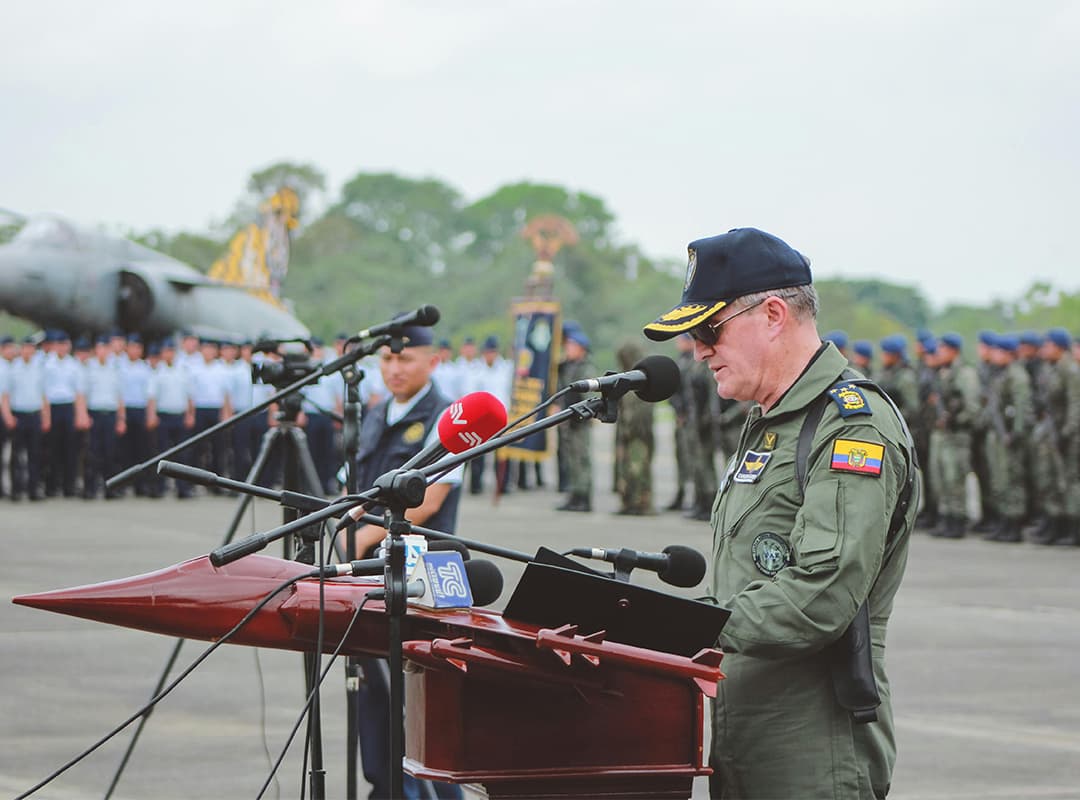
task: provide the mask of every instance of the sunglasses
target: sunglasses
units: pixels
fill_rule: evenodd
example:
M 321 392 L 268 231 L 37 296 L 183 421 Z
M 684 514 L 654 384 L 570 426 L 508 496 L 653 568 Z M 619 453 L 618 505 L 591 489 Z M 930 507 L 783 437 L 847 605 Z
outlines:
M 688 332 L 693 339 L 706 346 L 715 346 L 719 341 L 723 326 L 736 317 L 759 306 L 765 300 L 760 300 L 719 321 L 712 323 L 702 323 L 692 328 Z

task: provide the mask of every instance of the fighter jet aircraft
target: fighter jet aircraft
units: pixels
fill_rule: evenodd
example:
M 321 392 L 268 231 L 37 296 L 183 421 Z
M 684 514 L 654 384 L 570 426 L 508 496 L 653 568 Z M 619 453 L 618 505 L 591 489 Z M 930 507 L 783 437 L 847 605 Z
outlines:
M 221 339 L 307 339 L 311 332 L 282 305 L 257 287 L 212 279 L 187 264 L 129 240 L 79 228 L 58 217 L 44 216 L 30 219 L 8 244 L 0 246 L 0 309 L 47 328 L 60 328 L 75 334 L 94 334 L 117 328 L 152 338 L 186 329 L 200 336 Z

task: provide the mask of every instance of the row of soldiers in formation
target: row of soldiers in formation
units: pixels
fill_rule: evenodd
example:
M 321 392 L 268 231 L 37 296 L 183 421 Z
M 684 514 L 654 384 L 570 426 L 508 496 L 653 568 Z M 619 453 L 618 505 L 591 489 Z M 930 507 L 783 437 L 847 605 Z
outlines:
M 255 379 L 260 362 L 281 360 L 277 353 L 257 353 L 250 342 L 217 341 L 188 334 L 144 343 L 139 336 L 119 332 L 73 341 L 64 331 L 48 330 L 43 337 L 30 336 L 17 343 L 11 336 L 0 337 L 0 467 L 0 494 L 14 499 L 80 495 L 88 500 L 102 495 L 105 479 L 269 399 L 276 389 Z M 340 373 L 333 373 L 302 389 L 297 422 L 303 429 L 322 491 L 334 493 L 343 456 L 340 423 L 345 401 L 345 383 Z M 240 419 L 174 458 L 238 479 L 246 477 L 269 428 L 278 424 L 278 407 L 272 405 L 267 412 Z M 445 342 L 440 343 L 441 363 L 432 379 L 446 396 L 456 398 L 471 391 L 487 390 L 508 404 L 512 374 L 508 361 L 498 356 L 498 341 L 490 336 L 479 354 L 473 340 L 466 339 L 456 360 Z M 360 386 L 360 403 L 373 406 L 386 394 L 379 370 L 369 357 Z M 167 483 L 151 469 L 141 473 L 133 483 L 136 495 L 163 497 Z M 309 364 L 315 365 L 343 354 L 347 336 L 340 333 L 332 350 L 313 338 Z M 281 461 L 273 456 L 266 467 L 272 482 L 280 477 Z M 176 481 L 176 494 L 184 499 L 193 496 L 191 484 Z M 482 491 L 482 471 L 472 470 L 473 490 Z M 122 496 L 123 488 L 103 492 L 109 499 Z
M 960 334 L 919 331 L 909 349 L 908 339 L 899 333 L 880 340 L 877 357 L 869 341 L 849 342 L 846 333 L 834 330 L 823 337 L 837 346 L 855 369 L 874 380 L 893 398 L 912 431 L 925 480 L 920 525 L 936 537 L 962 538 L 970 529 L 995 542 L 1031 542 L 1080 546 L 1080 342 L 1060 327 L 1041 333 L 1000 334 L 986 330 L 978 334 L 973 364 Z M 733 456 L 747 408 L 742 404 L 717 398 L 709 368 L 693 360 L 693 342 L 684 336 L 679 342 L 683 390 L 670 400 L 676 411 L 676 451 L 679 468 L 678 492 L 669 509 L 683 508 L 685 486 L 692 487 L 689 517 L 707 520 L 716 486 L 715 449 L 725 458 Z M 968 490 L 968 475 L 977 478 L 977 500 Z M 973 518 L 968 511 L 973 504 L 979 511 Z

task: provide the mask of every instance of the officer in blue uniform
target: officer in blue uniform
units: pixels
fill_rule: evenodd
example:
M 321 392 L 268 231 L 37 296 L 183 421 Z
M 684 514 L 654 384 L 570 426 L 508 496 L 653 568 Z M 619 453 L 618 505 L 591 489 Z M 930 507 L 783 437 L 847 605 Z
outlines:
M 22 342 L 19 356 L 10 363 L 5 390 L 0 402 L 0 410 L 11 437 L 10 470 L 11 500 L 18 501 L 24 492 L 33 500 L 41 500 L 40 476 L 42 465 L 42 435 L 49 431 L 51 418 L 49 406 L 45 391 L 43 363 L 37 356 L 37 349 L 33 337 L 26 337 Z
M 222 361 L 225 366 L 228 377 L 227 391 L 232 413 L 236 415 L 247 410 L 254 405 L 254 397 L 250 360 L 251 348 L 247 346 L 248 360 L 240 358 L 241 345 L 231 342 L 225 342 L 221 349 Z M 231 461 L 230 465 L 232 477 L 237 480 L 244 480 L 250 470 L 253 458 L 252 439 L 255 420 L 251 416 L 240 420 L 234 420 L 228 432 L 230 441 Z
M 430 328 L 406 328 L 407 346 L 397 355 L 385 347 L 380 354 L 380 370 L 389 395 L 365 414 L 362 421 L 357 465 L 358 487 L 368 489 L 378 476 L 401 465 L 427 445 L 438 440 L 437 421 L 451 401 L 440 394 L 430 380 L 439 358 L 433 348 Z M 372 786 L 371 798 L 388 797 L 390 792 L 388 733 L 389 727 L 389 676 L 384 659 L 362 659 L 364 676 L 358 698 L 360 746 L 365 777 Z M 448 532 L 454 532 L 460 495 L 461 467 L 428 488 L 422 505 L 408 511 L 407 517 L 412 523 Z M 418 781 L 407 775 L 403 778 L 406 798 L 432 797 L 461 798 L 461 790 L 453 785 Z M 386 532 L 379 526 L 365 525 L 357 529 L 355 541 L 358 558 L 373 549 L 385 539 Z M 381 514 L 383 509 L 374 509 L 372 513 Z
M 111 348 L 111 338 L 103 335 L 98 337 L 95 343 L 94 357 L 85 364 L 85 396 L 90 419 L 89 443 L 86 456 L 83 496 L 86 500 L 96 498 L 105 478 L 116 472 L 118 438 L 126 431 L 126 415 L 124 406 L 119 365 L 119 358 Z M 106 499 L 113 499 L 121 496 L 116 490 L 106 490 Z
M 336 410 L 338 399 L 335 383 L 341 380 L 340 374 L 323 376 L 316 384 L 304 387 L 301 391 L 303 398 L 301 409 L 303 413 L 302 422 L 306 435 L 310 452 L 319 478 L 321 491 L 335 492 L 334 476 L 341 462 L 336 450 L 334 440 L 334 419 L 332 415 Z M 320 338 L 312 338 L 312 362 L 321 364 L 325 356 L 323 342 Z
M 117 362 L 120 375 L 123 400 L 126 413 L 126 431 L 120 442 L 120 468 L 125 469 L 145 461 L 152 455 L 150 434 L 148 428 L 147 408 L 149 399 L 149 387 L 153 372 L 144 358 L 144 345 L 139 334 L 132 334 L 127 337 L 125 354 L 118 357 Z M 136 496 L 149 496 L 155 492 L 155 476 L 149 471 L 142 471 L 135 479 L 134 487 Z
M 15 356 L 16 350 L 13 337 L 5 334 L 0 340 L 0 400 L 8 391 L 10 380 L 10 374 L 11 364 Z M 0 464 L 3 463 L 5 447 L 10 436 L 7 425 L 3 418 L 0 418 Z M 5 495 L 3 478 L 0 474 L 0 499 Z
M 201 361 L 188 360 L 187 367 L 190 383 L 190 389 L 195 410 L 195 425 L 193 433 L 199 434 L 230 416 L 228 392 L 229 375 L 224 365 L 218 358 L 218 343 L 212 340 L 204 339 L 200 343 Z M 223 434 L 220 432 L 198 444 L 195 456 L 195 466 L 206 468 L 220 475 L 225 474 L 227 443 Z M 221 489 L 211 489 L 211 494 L 221 494 Z
M 191 396 L 190 383 L 188 371 L 176 363 L 177 352 L 174 340 L 167 339 L 161 343 L 160 354 L 161 360 L 152 375 L 149 388 L 148 415 L 148 424 L 157 434 L 156 446 L 158 453 L 178 444 L 187 437 L 194 426 L 195 412 Z M 191 485 L 183 481 L 176 481 L 177 496 L 182 499 L 190 498 L 193 494 Z M 165 478 L 158 475 L 152 496 L 158 497 L 163 496 L 165 489 Z M 188 451 L 181 451 L 181 457 L 188 458 Z
M 71 353 L 71 340 L 64 331 L 55 331 L 52 336 L 53 346 L 43 365 L 46 396 L 49 402 L 51 421 L 50 431 L 45 438 L 48 467 L 45 483 L 45 496 L 54 497 L 62 490 L 64 497 L 75 496 L 79 449 L 76 425 L 77 405 L 84 414 L 85 398 L 81 392 L 82 366 Z

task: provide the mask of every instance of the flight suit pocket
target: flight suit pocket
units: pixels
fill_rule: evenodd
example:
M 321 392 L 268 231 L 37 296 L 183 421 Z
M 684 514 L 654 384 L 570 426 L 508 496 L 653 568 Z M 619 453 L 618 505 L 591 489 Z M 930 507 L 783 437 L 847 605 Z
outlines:
M 836 568 L 843 528 L 843 487 L 838 480 L 826 480 L 817 482 L 807 487 L 801 514 L 802 519 L 801 534 L 794 543 L 796 552 L 795 562 L 799 566 L 805 568 Z

